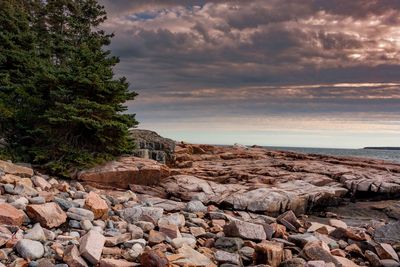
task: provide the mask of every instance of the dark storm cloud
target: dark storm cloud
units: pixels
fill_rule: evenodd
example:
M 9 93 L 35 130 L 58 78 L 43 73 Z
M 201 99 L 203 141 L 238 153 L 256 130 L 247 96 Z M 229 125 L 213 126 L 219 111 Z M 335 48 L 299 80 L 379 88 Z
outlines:
M 169 109 L 173 115 L 177 110 L 196 109 L 192 116 L 202 116 L 206 111 L 201 111 L 201 107 L 209 107 L 210 113 L 228 113 L 255 114 L 279 112 L 307 112 L 311 113 L 347 111 L 352 112 L 384 112 L 399 113 L 400 97 L 399 93 L 400 67 L 400 2 L 392 0 L 336 0 L 332 1 L 318 0 L 311 1 L 297 0 L 202 1 L 166 0 L 159 1 L 121 0 L 102 0 L 109 13 L 109 19 L 103 28 L 116 34 L 110 49 L 121 58 L 121 63 L 116 70 L 117 74 L 128 76 L 133 88 L 141 94 L 135 109 L 155 112 Z M 352 86 L 333 86 L 350 82 Z

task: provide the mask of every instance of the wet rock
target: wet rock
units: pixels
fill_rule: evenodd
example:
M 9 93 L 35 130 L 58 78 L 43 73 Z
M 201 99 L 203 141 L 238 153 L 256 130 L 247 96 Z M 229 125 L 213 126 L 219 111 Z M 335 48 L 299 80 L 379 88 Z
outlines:
M 109 208 L 105 200 L 102 199 L 99 195 L 94 192 L 91 192 L 86 196 L 85 201 L 85 208 L 89 209 L 90 210 L 94 213 L 94 218 L 97 219 L 107 216 L 107 215 Z
M 148 207 L 131 207 L 133 208 L 128 208 L 123 210 L 120 212 L 120 216 L 125 220 L 130 223 L 134 223 L 140 221 L 149 221 L 155 225 L 159 222 L 158 221 L 162 216 L 164 211 L 160 208 Z
M 395 243 L 400 242 L 400 221 L 394 223 L 388 224 L 378 228 L 374 231 L 374 239 L 379 242 L 384 243 L 394 244 Z
M 235 253 L 230 253 L 225 251 L 219 250 L 215 253 L 215 258 L 218 263 L 221 264 L 227 263 L 236 265 L 240 265 L 241 264 L 239 255 Z
M 25 214 L 23 212 L 17 209 L 9 204 L 5 203 L 0 203 L 0 223 L 3 224 L 19 226 L 23 224 Z
M 24 235 L 24 239 L 28 239 L 38 241 L 45 241 L 46 239 L 46 237 L 42 227 L 41 227 L 39 223 L 37 223 L 31 228 L 33 229 L 28 230 L 26 234 Z
M 16 251 L 25 259 L 27 259 L 32 260 L 41 258 L 44 254 L 44 248 L 42 244 L 40 242 L 27 239 L 23 239 L 18 241 L 15 247 Z
M 270 241 L 266 241 L 256 245 L 255 249 L 254 258 L 254 262 L 257 264 L 265 264 L 270 265 L 273 267 L 277 267 L 282 262 L 284 255 L 283 244 L 281 243 Z
M 81 221 L 86 220 L 93 221 L 95 216 L 93 212 L 89 210 L 81 208 L 77 208 L 73 207 L 69 209 L 68 209 L 67 213 L 66 213 L 68 217 L 74 220 Z
M 88 267 L 87 263 L 85 261 L 80 255 L 78 248 L 74 245 L 69 245 L 64 251 L 63 261 L 68 264 L 69 267 Z
M 224 226 L 224 232 L 226 236 L 233 237 L 238 237 L 246 239 L 257 240 L 261 240 L 266 239 L 266 234 L 262 225 L 255 224 L 238 220 L 234 220 Z
M 167 267 L 169 266 L 169 262 L 165 255 L 165 254 L 158 250 L 148 250 L 150 251 L 146 251 L 141 255 L 140 260 L 140 262 L 142 266 L 155 267 Z
M 39 222 L 43 227 L 50 228 L 57 227 L 66 222 L 67 217 L 64 211 L 63 211 L 55 202 L 48 203 L 39 205 L 28 205 L 26 209 L 27 214 L 32 221 Z
M 93 264 L 97 264 L 100 259 L 103 247 L 104 247 L 105 241 L 105 237 L 101 234 L 95 231 L 91 230 L 86 234 L 86 235 L 81 238 L 80 242 L 80 246 L 79 250 L 82 257 L 83 257 L 91 263 Z

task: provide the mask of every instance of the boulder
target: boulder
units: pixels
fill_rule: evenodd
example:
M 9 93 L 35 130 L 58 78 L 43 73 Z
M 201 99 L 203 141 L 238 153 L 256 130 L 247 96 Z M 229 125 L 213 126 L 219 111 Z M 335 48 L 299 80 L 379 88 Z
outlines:
M 27 239 L 22 239 L 17 242 L 17 243 L 15 247 L 16 251 L 25 259 L 29 260 L 33 260 L 41 258 L 44 254 L 44 248 L 42 244 L 40 242 Z
M 60 206 L 53 202 L 38 205 L 36 204 L 27 206 L 26 211 L 29 218 L 36 222 L 39 222 L 42 226 L 46 228 L 50 228 L 57 227 L 66 222 L 67 217 L 64 211 L 60 207 Z
M 24 220 L 24 216 L 25 216 L 23 212 L 17 209 L 9 204 L 5 203 L 1 203 L 0 206 L 0 224 L 13 225 L 17 226 L 21 226 Z
M 106 164 L 82 171 L 77 174 L 77 179 L 81 181 L 97 184 L 113 186 L 119 188 L 128 189 L 130 184 L 149 185 L 155 185 L 160 183 L 161 179 L 169 176 L 170 172 L 168 167 L 153 160 L 137 158 L 138 157 L 122 157 L 120 159 L 106 163 Z
M 80 239 L 80 245 L 79 252 L 80 250 L 80 255 L 90 262 L 90 263 L 94 265 L 98 263 L 101 257 L 102 251 L 106 240 L 104 236 L 98 232 L 93 230 L 90 230 L 89 232 Z
M 94 213 L 94 218 L 97 219 L 101 218 L 107 215 L 109 208 L 105 200 L 100 197 L 99 195 L 92 191 L 86 196 L 85 201 L 85 208 L 86 208 L 90 210 Z
M 0 160 L 0 171 L 2 171 L 7 174 L 11 174 L 20 176 L 21 177 L 32 177 L 34 173 L 32 168 L 27 167 L 18 165 L 5 161 Z
M 224 232 L 226 236 L 233 237 L 238 237 L 246 239 L 257 240 L 262 240 L 266 239 L 266 234 L 262 225 L 250 223 L 248 222 L 237 220 L 232 220 L 231 222 L 224 226 Z

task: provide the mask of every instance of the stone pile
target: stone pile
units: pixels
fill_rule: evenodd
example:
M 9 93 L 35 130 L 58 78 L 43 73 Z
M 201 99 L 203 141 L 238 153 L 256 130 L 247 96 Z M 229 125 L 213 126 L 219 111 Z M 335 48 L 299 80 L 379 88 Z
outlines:
M 291 210 L 280 213 L 273 217 L 251 211 L 235 210 L 235 203 L 228 205 L 230 210 L 224 209 L 224 203 L 212 199 L 216 193 L 220 198 L 225 192 L 228 198 L 234 192 L 223 184 L 214 184 L 206 180 L 180 175 L 163 180 L 164 187 L 153 187 L 153 191 L 137 193 L 127 190 L 99 189 L 77 181 L 65 181 L 34 172 L 31 168 L 0 161 L 0 266 L 67 266 L 80 267 L 91 266 L 116 267 L 144 266 L 148 267 L 187 266 L 273 266 L 292 267 L 305 266 L 399 266 L 400 238 L 400 222 L 371 221 L 366 225 L 350 226 L 330 213 L 324 214 L 325 223 L 305 216 L 298 216 Z M 137 185 L 132 188 L 148 188 L 141 185 Z M 236 205 L 250 206 L 239 201 Z M 236 189 L 240 192 L 242 184 L 238 184 Z M 295 207 L 289 204 L 287 208 Z

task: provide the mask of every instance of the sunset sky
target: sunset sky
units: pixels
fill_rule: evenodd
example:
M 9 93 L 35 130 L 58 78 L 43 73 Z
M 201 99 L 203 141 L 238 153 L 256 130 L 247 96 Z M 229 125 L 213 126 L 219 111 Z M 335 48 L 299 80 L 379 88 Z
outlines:
M 244 1 L 132 0 L 101 0 L 108 12 L 108 20 L 103 26 L 106 31 L 116 33 L 110 48 L 121 60 L 114 73 L 127 77 L 133 90 L 140 93 L 136 100 L 128 104 L 130 112 L 136 113 L 141 128 L 154 130 L 165 136 L 194 143 L 229 144 L 234 143 L 285 146 L 329 147 L 400 146 L 400 2 L 396 0 L 248 0 Z

